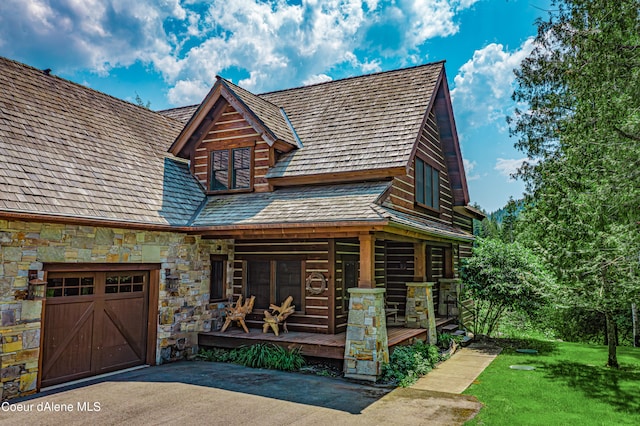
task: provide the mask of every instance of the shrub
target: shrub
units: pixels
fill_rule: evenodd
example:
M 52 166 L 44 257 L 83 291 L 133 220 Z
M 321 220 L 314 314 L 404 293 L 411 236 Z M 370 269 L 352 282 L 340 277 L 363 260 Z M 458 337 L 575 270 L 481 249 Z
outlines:
M 473 299 L 475 304 L 475 320 L 473 326 L 474 335 L 484 335 L 490 337 L 496 326 L 504 314 L 508 311 L 534 313 L 547 303 L 554 285 L 553 280 L 540 261 L 533 253 L 518 243 L 505 243 L 499 240 L 479 239 L 471 257 L 465 260 L 461 269 L 461 276 L 465 286 L 466 296 Z
M 418 378 L 428 373 L 440 360 L 440 358 L 437 347 L 420 341 L 413 345 L 409 346 L 397 346 L 394 350 L 390 357 L 390 363 L 383 365 L 382 380 L 396 384 L 402 387 L 407 387 L 416 382 Z
M 231 353 L 229 350 L 218 348 L 213 348 L 208 350 L 204 349 L 200 349 L 199 353 L 196 356 L 196 358 L 202 360 L 210 362 L 228 362 L 232 361 L 231 358 Z
M 441 349 L 447 350 L 451 347 L 451 342 L 455 342 L 458 344 L 463 340 L 463 336 L 453 335 L 449 333 L 439 333 L 437 336 L 437 346 Z
M 230 351 L 216 348 L 209 350 L 201 350 L 197 358 L 208 361 L 227 362 L 231 362 L 254 368 L 263 368 L 287 371 L 295 371 L 300 369 L 306 363 L 299 349 L 288 350 L 279 346 L 272 344 L 260 344 L 240 347 Z

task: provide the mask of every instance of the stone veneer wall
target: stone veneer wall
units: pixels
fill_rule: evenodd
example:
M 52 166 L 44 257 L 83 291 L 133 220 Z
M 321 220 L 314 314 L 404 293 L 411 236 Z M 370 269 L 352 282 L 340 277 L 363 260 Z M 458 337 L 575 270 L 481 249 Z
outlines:
M 375 381 L 382 371 L 382 365 L 389 362 L 388 340 L 384 307 L 384 297 L 385 289 L 377 288 L 349 288 L 350 298 L 348 320 L 345 345 L 344 368 L 345 377 L 353 379 Z
M 167 232 L 144 231 L 99 227 L 32 222 L 0 220 L 0 291 L 1 379 L 0 396 L 2 400 L 32 393 L 36 391 L 42 322 L 42 301 L 22 300 L 27 289 L 28 273 L 30 269 L 39 271 L 39 277 L 43 277 L 43 264 L 50 262 L 83 263 L 161 263 L 159 300 L 149 302 L 158 304 L 159 319 L 157 333 L 156 362 L 161 363 L 187 356 L 195 350 L 197 343 L 197 333 L 219 327 L 222 304 L 209 305 L 210 254 L 228 254 L 233 265 L 233 240 L 203 240 L 198 236 Z M 164 268 L 168 268 L 180 277 L 180 285 L 177 293 L 166 292 Z
M 406 283 L 407 289 L 407 296 L 405 317 L 407 328 L 422 328 L 427 329 L 427 340 L 429 344 L 434 345 L 437 343 L 436 327 L 432 288 L 435 283 L 431 282 L 416 282 L 412 283 Z

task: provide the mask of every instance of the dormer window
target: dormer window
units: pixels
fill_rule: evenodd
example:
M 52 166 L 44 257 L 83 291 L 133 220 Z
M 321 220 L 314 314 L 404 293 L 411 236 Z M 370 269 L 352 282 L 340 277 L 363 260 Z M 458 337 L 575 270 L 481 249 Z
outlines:
M 439 171 L 420 158 L 416 157 L 415 162 L 415 198 L 417 204 L 434 210 L 439 210 Z
M 243 148 L 237 148 L 211 151 L 211 162 L 210 191 L 218 191 L 247 190 L 251 189 L 251 147 L 245 147 Z

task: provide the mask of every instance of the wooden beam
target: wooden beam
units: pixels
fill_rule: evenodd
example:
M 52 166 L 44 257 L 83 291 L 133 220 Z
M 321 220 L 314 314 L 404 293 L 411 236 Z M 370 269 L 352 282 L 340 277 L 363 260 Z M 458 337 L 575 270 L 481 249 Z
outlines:
M 421 242 L 419 243 L 414 243 L 414 282 L 424 282 L 427 280 L 426 257 L 426 242 Z
M 443 262 L 443 272 L 444 278 L 454 278 L 454 265 L 453 252 L 451 246 L 446 248 L 445 248 L 443 253 L 444 257 Z
M 335 183 L 354 182 L 369 180 L 376 180 L 389 179 L 398 176 L 403 176 L 406 172 L 405 167 L 390 168 L 358 171 L 340 172 L 320 174 L 281 177 L 274 177 L 268 178 L 270 184 L 276 187 L 280 187 L 293 186 L 307 184 L 317 184 L 320 182 L 323 184 Z
M 358 286 L 360 288 L 375 288 L 375 236 L 370 234 L 364 234 L 359 236 L 360 250 L 360 272 Z
M 328 240 L 328 318 L 328 334 L 335 334 L 336 310 L 336 284 L 335 280 L 336 262 L 336 256 L 335 239 L 332 238 Z

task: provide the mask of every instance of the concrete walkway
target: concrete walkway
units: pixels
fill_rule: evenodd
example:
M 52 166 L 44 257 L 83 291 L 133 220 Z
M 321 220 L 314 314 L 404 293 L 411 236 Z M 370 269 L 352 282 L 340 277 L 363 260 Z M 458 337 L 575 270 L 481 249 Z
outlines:
M 434 391 L 448 393 L 459 394 L 469 387 L 480 374 L 497 356 L 500 352 L 502 348 L 475 343 L 459 350 L 447 360 L 439 365 L 425 376 L 421 378 L 411 387 L 415 389 Z

